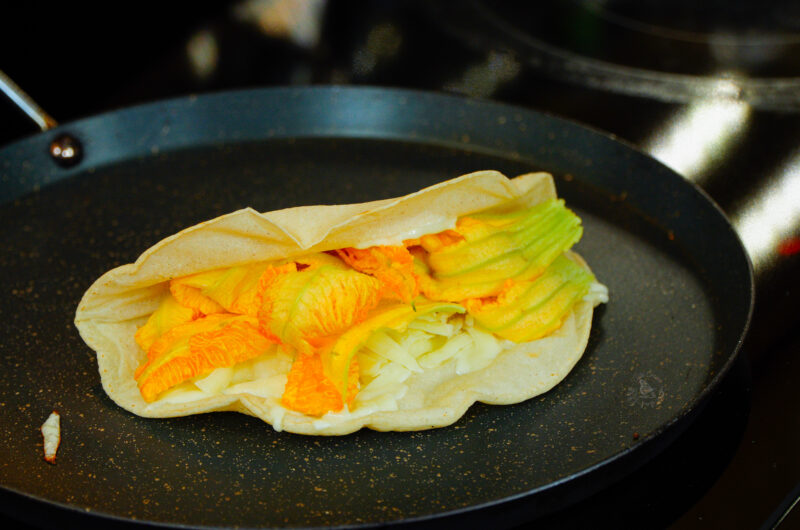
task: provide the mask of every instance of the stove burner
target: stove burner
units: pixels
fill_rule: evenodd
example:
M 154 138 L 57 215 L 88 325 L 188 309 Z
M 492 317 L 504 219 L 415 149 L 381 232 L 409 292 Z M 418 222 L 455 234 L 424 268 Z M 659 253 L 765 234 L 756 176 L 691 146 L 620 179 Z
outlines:
M 800 7 L 788 0 L 774 0 L 767 10 L 763 4 L 745 0 L 698 2 L 679 0 L 667 3 L 653 0 L 573 0 L 565 2 L 488 2 L 484 0 L 449 4 L 441 19 L 448 21 L 449 27 L 470 43 L 484 48 L 508 50 L 538 70 L 553 77 L 593 88 L 673 102 L 688 102 L 698 98 L 725 97 L 741 100 L 762 108 L 800 109 L 800 64 L 795 60 L 800 54 Z
M 713 38 L 714 34 L 725 34 L 739 44 L 766 40 L 797 41 L 797 35 L 800 30 L 800 6 L 790 0 L 776 0 L 756 3 L 751 0 L 707 0 L 703 2 L 692 0 L 674 0 L 667 2 L 656 0 L 570 0 L 575 4 L 614 25 L 623 26 L 642 32 L 674 39 L 702 41 Z
M 796 77 L 800 72 L 800 66 L 795 59 L 800 48 L 800 7 L 777 1 L 776 10 L 765 10 L 763 5 L 741 0 L 734 2 L 691 2 L 684 0 L 670 2 L 618 0 L 574 0 L 570 2 L 521 4 L 513 3 L 499 3 L 494 6 L 497 14 L 508 23 L 546 42 L 574 53 L 620 66 L 670 73 L 705 76 L 727 72 L 754 78 L 777 78 Z

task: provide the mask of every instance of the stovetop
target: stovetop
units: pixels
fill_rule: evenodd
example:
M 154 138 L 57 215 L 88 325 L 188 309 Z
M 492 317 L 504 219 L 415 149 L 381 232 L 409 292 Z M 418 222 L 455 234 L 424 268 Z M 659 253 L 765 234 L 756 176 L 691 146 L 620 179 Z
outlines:
M 616 528 L 756 528 L 765 523 L 800 481 L 800 402 L 794 392 L 800 373 L 800 311 L 800 115 L 800 10 L 792 1 L 754 2 L 565 1 L 559 2 L 346 2 L 331 0 L 247 0 L 200 7 L 196 4 L 143 2 L 123 13 L 75 5 L 67 11 L 41 13 L 38 6 L 21 6 L 0 20 L 0 42 L 6 52 L 0 67 L 57 119 L 63 122 L 115 108 L 167 97 L 245 87 L 318 84 L 373 85 L 433 90 L 495 100 L 567 118 L 613 135 L 664 162 L 707 192 L 726 212 L 750 253 L 757 281 L 757 296 L 752 328 L 739 363 L 692 424 L 665 452 L 619 483 L 537 523 L 537 528 L 577 528 L 601 525 Z M 0 100 L 0 145 L 36 131 L 22 114 Z M 779 528 L 800 527 L 800 516 L 795 509 Z

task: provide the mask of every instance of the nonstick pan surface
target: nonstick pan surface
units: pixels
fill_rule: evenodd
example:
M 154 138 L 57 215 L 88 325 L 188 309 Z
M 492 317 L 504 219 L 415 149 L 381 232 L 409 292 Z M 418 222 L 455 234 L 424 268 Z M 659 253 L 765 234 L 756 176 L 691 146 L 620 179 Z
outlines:
M 129 525 L 277 527 L 356 526 L 386 523 L 433 524 L 446 517 L 468 526 L 511 526 L 566 506 L 629 473 L 659 452 L 689 422 L 733 362 L 749 322 L 753 293 L 751 267 L 738 238 L 721 212 L 701 191 L 652 159 L 604 135 L 563 120 L 509 106 L 426 93 L 378 89 L 310 88 L 243 91 L 166 101 L 93 117 L 0 149 L 2 316 L 0 320 L 0 448 L 0 509 L 15 517 L 39 524 Z M 321 438 L 279 433 L 257 419 L 230 412 L 161 420 L 139 418 L 114 405 L 101 389 L 94 354 L 81 340 L 72 322 L 76 305 L 86 288 L 106 270 L 131 261 L 156 241 L 193 224 L 248 205 L 263 211 L 305 204 L 358 202 L 400 195 L 478 169 L 498 169 L 509 176 L 539 169 L 554 172 L 559 193 L 582 216 L 586 232 L 578 248 L 610 291 L 610 303 L 597 309 L 588 349 L 574 371 L 551 392 L 518 405 L 498 407 L 476 404 L 452 427 L 412 433 L 360 432 L 343 437 Z M 81 139 L 85 153 L 80 165 L 64 170 L 48 159 L 47 145 L 64 132 Z M 54 408 L 62 414 L 62 441 L 55 466 L 43 461 L 39 426 Z

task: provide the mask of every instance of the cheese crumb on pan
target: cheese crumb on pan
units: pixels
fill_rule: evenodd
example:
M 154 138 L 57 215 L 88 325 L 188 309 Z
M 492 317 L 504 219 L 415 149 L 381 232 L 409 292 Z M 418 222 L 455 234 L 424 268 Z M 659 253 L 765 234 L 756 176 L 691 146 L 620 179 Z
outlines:
M 57 451 L 61 441 L 60 426 L 60 414 L 54 410 L 41 427 L 41 431 L 43 436 L 44 446 L 44 459 L 51 464 L 55 464 Z

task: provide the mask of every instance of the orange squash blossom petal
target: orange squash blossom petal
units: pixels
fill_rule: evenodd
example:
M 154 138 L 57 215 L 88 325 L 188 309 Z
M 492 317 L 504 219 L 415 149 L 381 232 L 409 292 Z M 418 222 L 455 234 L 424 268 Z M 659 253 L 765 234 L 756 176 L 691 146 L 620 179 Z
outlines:
M 251 317 L 216 314 L 175 328 L 160 338 L 150 349 L 148 361 L 138 368 L 135 375 L 141 394 L 146 401 L 153 401 L 161 392 L 189 379 L 205 374 L 216 368 L 231 366 L 263 354 L 273 342 L 261 334 L 256 319 Z
M 205 315 L 224 312 L 224 308 L 219 304 L 213 300 L 203 295 L 199 288 L 186 285 L 177 280 L 170 281 L 170 292 L 182 306 L 194 309 Z
M 356 270 L 373 276 L 383 284 L 387 297 L 399 299 L 404 302 L 411 302 L 419 293 L 417 281 L 413 273 L 413 257 L 405 246 L 374 246 L 364 249 L 348 248 L 336 250 L 337 254 L 349 265 Z
M 298 354 L 289 372 L 285 389 L 281 402 L 284 407 L 312 416 L 320 416 L 328 412 L 337 412 L 342 410 L 345 402 L 350 406 L 358 391 L 359 368 L 355 361 L 351 363 L 349 375 L 347 396 L 344 400 L 341 394 L 333 383 L 324 375 L 322 362 L 319 354 Z

